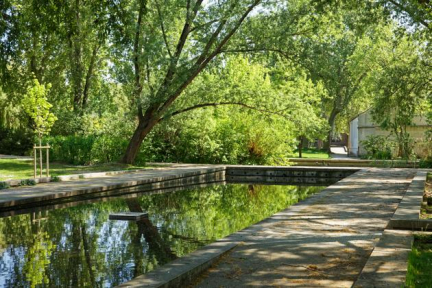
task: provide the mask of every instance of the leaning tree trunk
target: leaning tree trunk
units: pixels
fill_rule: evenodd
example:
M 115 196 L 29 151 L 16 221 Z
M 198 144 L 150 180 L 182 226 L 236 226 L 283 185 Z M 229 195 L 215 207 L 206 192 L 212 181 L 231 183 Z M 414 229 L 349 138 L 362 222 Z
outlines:
M 142 143 L 145 138 L 148 134 L 159 121 L 159 117 L 155 113 L 157 108 L 148 108 L 144 116 L 142 113 L 139 117 L 139 122 L 137 127 L 130 141 L 125 154 L 121 162 L 127 164 L 133 164 L 134 161 L 140 149 Z

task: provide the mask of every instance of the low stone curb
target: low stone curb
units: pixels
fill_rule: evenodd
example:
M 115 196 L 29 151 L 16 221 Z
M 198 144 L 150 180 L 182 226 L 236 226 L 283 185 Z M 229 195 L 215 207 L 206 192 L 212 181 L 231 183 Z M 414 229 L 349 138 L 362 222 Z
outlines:
M 33 187 L 39 191 L 31 191 L 32 187 L 22 187 L 26 192 L 24 195 L 16 197 L 11 197 L 16 194 L 15 189 L 5 190 L 8 195 L 3 195 L 6 200 L 0 200 L 0 211 L 5 211 L 8 209 L 16 209 L 22 206 L 31 205 L 37 205 L 43 202 L 84 195 L 87 194 L 101 193 L 116 189 L 129 188 L 135 186 L 151 183 L 155 183 L 153 189 L 162 186 L 155 182 L 167 182 L 178 179 L 187 178 L 192 178 L 194 183 L 196 181 L 195 176 L 205 178 L 209 175 L 214 175 L 222 173 L 223 175 L 217 175 L 218 180 L 223 180 L 225 167 L 197 167 L 183 170 L 185 171 L 176 172 L 174 168 L 171 174 L 145 178 L 145 175 L 138 177 L 128 177 L 131 179 L 112 179 L 108 178 L 107 182 L 102 184 L 88 183 L 78 183 L 76 187 L 69 187 L 72 185 L 67 185 L 55 188 L 55 194 L 50 191 L 45 191 L 48 186 L 39 188 L 40 187 Z M 29 196 L 25 194 L 30 193 L 36 193 L 36 194 Z
M 426 171 L 418 171 L 413 179 L 399 205 L 384 231 L 382 236 L 377 244 L 353 287 L 356 288 L 377 287 L 404 287 L 408 268 L 407 266 L 409 255 L 412 249 L 413 240 L 413 230 L 432 231 L 432 221 L 419 219 L 420 216 L 427 173 Z
M 412 231 L 394 230 L 386 229 L 380 239 L 369 258 L 360 275 L 352 288 L 365 288 L 372 287 L 376 288 L 383 287 L 404 287 L 406 278 L 408 257 L 412 247 L 413 240 Z
M 24 186 L 34 185 L 42 183 L 56 182 L 60 182 L 91 178 L 94 178 L 108 176 L 112 176 L 130 173 L 134 173 L 138 172 L 155 170 L 160 169 L 167 169 L 165 168 L 148 168 L 146 169 L 120 170 L 115 171 L 99 172 L 93 172 L 77 174 L 66 175 L 47 177 L 35 178 L 19 179 L 15 179 L 3 181 L 0 181 L 0 189 L 4 188 Z
M 153 271 L 137 277 L 132 280 L 122 284 L 116 287 L 127 287 L 131 288 L 144 287 L 185 287 L 196 280 L 196 276 L 209 268 L 222 257 L 238 245 L 238 242 L 232 242 L 227 239 L 221 239 L 200 249 L 195 251 L 190 254 L 177 259 Z
M 410 229 L 411 225 L 409 225 L 411 220 L 413 224 L 412 227 L 416 226 L 418 221 L 420 218 L 421 209 L 421 205 L 423 201 L 423 198 L 427 173 L 426 171 L 418 171 L 415 176 L 407 190 L 403 198 L 394 214 L 389 223 L 388 229 Z
M 376 160 L 360 159 L 332 158 L 328 159 L 310 158 L 289 158 L 288 160 L 296 166 L 319 166 L 342 167 L 388 167 L 397 168 L 395 167 L 408 168 L 415 168 L 419 166 L 419 161 L 411 161 L 385 160 Z

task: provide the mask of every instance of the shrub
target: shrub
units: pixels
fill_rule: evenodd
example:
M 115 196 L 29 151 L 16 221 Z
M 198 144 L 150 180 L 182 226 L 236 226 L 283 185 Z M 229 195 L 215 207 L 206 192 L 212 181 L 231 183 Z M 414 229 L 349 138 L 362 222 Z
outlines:
M 32 186 L 36 185 L 36 184 L 35 180 L 31 179 L 24 179 L 20 181 L 20 186 Z
M 381 159 L 383 160 L 388 159 L 392 159 L 392 152 L 394 145 L 395 144 L 386 137 L 377 135 L 369 135 L 366 140 L 361 141 L 361 143 L 366 151 L 367 155 L 367 158 L 372 159 Z
M 34 134 L 27 130 L 12 130 L 4 128 L 0 128 L 0 151 L 2 154 L 21 155 L 28 155 L 32 149 L 34 142 Z
M 93 145 L 96 139 L 95 136 L 55 136 L 44 138 L 44 143 L 51 145 L 50 156 L 50 160 L 62 162 L 77 165 L 90 164 L 92 161 L 91 153 L 92 151 Z
M 10 184 L 6 182 L 0 182 L 0 190 L 3 189 L 5 189 L 10 188 Z
M 153 130 L 142 146 L 139 161 L 202 163 L 227 164 L 284 164 L 289 154 L 293 150 L 295 139 L 290 133 L 290 123 L 279 120 L 271 122 L 260 115 L 219 108 L 214 114 L 205 109 L 199 110 L 184 116 L 170 119 L 168 123 L 162 123 Z
M 428 157 L 420 160 L 419 165 L 420 168 L 432 168 L 432 156 L 430 156 Z
M 43 141 L 51 146 L 50 156 L 50 160 L 77 165 L 85 165 L 118 161 L 124 152 L 128 143 L 127 140 L 119 137 L 111 136 L 99 136 L 91 135 L 87 136 L 77 135 L 72 136 L 60 136 L 46 137 Z

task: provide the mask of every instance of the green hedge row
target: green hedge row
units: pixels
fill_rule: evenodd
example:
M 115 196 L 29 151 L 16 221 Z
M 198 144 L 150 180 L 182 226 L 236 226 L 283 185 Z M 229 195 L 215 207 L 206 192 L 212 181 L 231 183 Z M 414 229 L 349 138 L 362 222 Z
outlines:
M 31 151 L 33 146 L 34 140 L 34 135 L 31 131 L 25 130 L 13 130 L 4 128 L 0 128 L 0 154 L 19 155 L 28 155 Z
M 44 138 L 44 143 L 51 145 L 50 156 L 50 160 L 73 164 L 76 165 L 84 165 L 97 163 L 114 162 L 119 160 L 123 155 L 128 144 L 128 139 L 110 136 L 53 136 Z

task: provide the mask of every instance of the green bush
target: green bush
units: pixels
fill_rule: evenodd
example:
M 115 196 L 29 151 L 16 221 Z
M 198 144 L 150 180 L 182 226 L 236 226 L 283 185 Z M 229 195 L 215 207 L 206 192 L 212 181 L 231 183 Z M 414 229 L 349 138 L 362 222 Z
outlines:
M 198 163 L 231 164 L 285 164 L 295 145 L 295 137 L 290 134 L 290 124 L 279 119 L 270 123 L 262 119 L 262 115 L 220 109 L 214 114 L 203 109 L 185 116 L 171 119 L 166 123 L 162 123 L 155 128 L 143 144 L 138 161 L 151 162 L 175 162 Z
M 213 110 L 209 108 L 199 110 L 167 120 L 156 126 L 145 139 L 134 163 L 141 165 L 147 162 L 174 162 L 197 163 L 232 164 L 277 164 L 281 165 L 286 164 L 290 154 L 295 146 L 296 137 L 292 134 L 293 128 L 291 123 L 280 118 L 274 119 L 270 117 L 263 118 L 261 114 L 244 112 L 239 109 L 223 109 Z M 113 134 L 94 135 L 56 136 L 44 138 L 44 143 L 48 143 L 52 146 L 51 153 L 51 160 L 78 165 L 112 162 L 120 160 L 126 150 L 130 137 L 124 136 L 116 136 L 121 134 L 113 130 Z
M 366 154 L 367 158 L 372 159 L 378 159 L 383 160 L 392 159 L 392 152 L 394 145 L 395 144 L 386 137 L 377 135 L 369 135 L 366 140 L 361 141 L 361 143 L 366 151 L 367 155 Z
M 118 161 L 126 149 L 127 139 L 123 139 L 115 136 L 98 136 L 92 135 L 88 136 L 77 135 L 73 136 L 58 136 L 46 137 L 43 142 L 51 146 L 50 155 L 50 160 L 77 165 L 85 165 Z
M 96 138 L 95 136 L 55 136 L 44 138 L 44 143 L 51 145 L 50 156 L 50 160 L 55 161 L 67 163 L 76 165 L 91 164 L 93 160 L 91 156 L 92 149 Z
M 20 181 L 20 186 L 32 186 L 36 185 L 36 184 L 35 180 L 31 179 L 25 179 Z
M 420 160 L 419 165 L 420 168 L 432 168 L 432 156 L 430 156 L 428 157 Z
M 0 191 L 2 189 L 6 189 L 10 188 L 10 184 L 6 182 L 0 182 Z
M 0 154 L 21 155 L 28 155 L 32 149 L 34 142 L 34 135 L 32 132 L 25 130 L 12 130 L 4 128 L 0 128 Z

